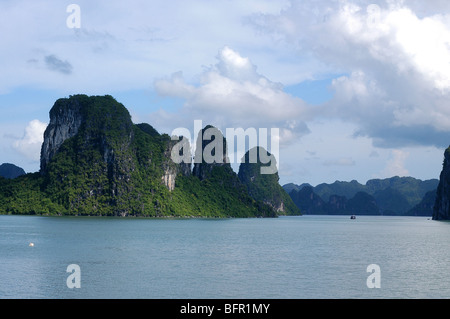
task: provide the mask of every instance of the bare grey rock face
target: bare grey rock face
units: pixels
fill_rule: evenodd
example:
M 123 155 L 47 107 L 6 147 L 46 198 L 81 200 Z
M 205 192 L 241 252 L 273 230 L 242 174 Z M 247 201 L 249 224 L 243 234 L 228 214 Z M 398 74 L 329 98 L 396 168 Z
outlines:
M 44 140 L 41 150 L 41 174 L 45 174 L 52 159 L 58 152 L 62 144 L 67 140 L 77 135 L 82 125 L 94 127 L 103 123 L 92 124 L 96 121 L 91 117 L 88 124 L 86 116 L 88 105 L 81 100 L 85 97 L 75 97 L 70 99 L 61 99 L 56 101 L 50 112 L 50 122 L 44 133 Z M 83 139 L 87 145 L 95 146 L 95 143 L 99 143 L 103 161 L 107 164 L 108 176 L 113 180 L 122 180 L 127 181 L 130 179 L 131 173 L 135 169 L 133 161 L 128 156 L 121 156 L 115 153 L 125 154 L 131 150 L 131 145 L 134 135 L 131 126 L 132 124 L 130 119 L 127 118 L 120 122 L 124 129 L 121 135 L 121 143 L 113 146 L 104 133 L 97 136 L 84 132 Z M 190 163 L 183 163 L 175 164 L 170 158 L 172 146 L 178 141 L 169 141 L 166 149 L 164 153 L 163 170 L 161 181 L 170 191 L 174 190 L 176 178 L 179 173 L 185 176 L 191 175 L 191 168 Z M 159 136 L 158 132 L 148 125 L 141 124 L 137 126 L 145 132 L 153 136 Z M 120 191 L 116 187 L 116 183 L 112 183 L 112 191 L 114 195 L 119 195 Z
M 192 159 L 190 151 L 190 144 L 187 140 L 179 136 L 177 140 L 174 136 L 170 142 L 168 143 L 164 153 L 163 168 L 163 175 L 161 178 L 163 184 L 172 192 L 175 188 L 175 184 L 178 174 L 185 176 L 190 176 L 192 172 L 191 167 L 191 163 Z M 178 164 L 178 160 L 175 164 L 172 158 L 172 153 L 175 146 L 182 141 L 185 143 L 183 149 L 182 147 L 182 152 L 186 152 L 185 156 L 181 156 L 181 157 L 190 159 L 186 162 L 183 161 Z M 175 148 L 178 150 L 180 148 Z
M 44 141 L 41 150 L 41 161 L 40 165 L 41 169 L 41 173 L 45 173 L 48 164 L 52 158 L 57 152 L 64 141 L 76 135 L 83 121 L 82 115 L 80 111 L 81 107 L 77 100 L 70 100 L 71 105 L 69 107 L 61 105 L 61 106 L 52 108 L 50 115 L 50 122 L 44 133 Z

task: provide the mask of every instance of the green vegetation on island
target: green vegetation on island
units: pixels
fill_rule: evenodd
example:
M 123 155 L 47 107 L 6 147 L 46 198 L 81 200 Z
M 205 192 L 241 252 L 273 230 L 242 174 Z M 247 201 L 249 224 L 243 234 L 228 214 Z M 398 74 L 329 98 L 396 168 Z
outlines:
M 247 188 L 229 166 L 203 163 L 202 171 L 209 174 L 200 176 L 193 174 L 190 163 L 174 163 L 171 158 L 171 149 L 178 140 L 157 132 L 151 125 L 145 123 L 133 124 L 128 110 L 111 96 L 97 96 L 75 95 L 68 98 L 58 99 L 50 111 L 50 122 L 45 132 L 41 153 L 41 172 L 27 174 L 11 179 L 0 177 L 0 214 L 28 214 L 92 216 L 190 217 L 275 217 L 280 213 L 262 200 L 251 197 Z
M 245 184 L 251 197 L 255 199 L 263 202 L 269 205 L 279 213 L 286 215 L 300 215 L 300 210 L 294 203 L 288 194 L 280 185 L 278 172 L 269 171 L 266 175 L 262 170 L 263 168 L 276 167 L 276 160 L 274 156 L 261 147 L 254 147 L 245 154 L 238 173 L 239 179 Z M 254 157 L 252 160 L 251 152 L 253 152 Z M 265 161 L 262 161 L 262 156 Z

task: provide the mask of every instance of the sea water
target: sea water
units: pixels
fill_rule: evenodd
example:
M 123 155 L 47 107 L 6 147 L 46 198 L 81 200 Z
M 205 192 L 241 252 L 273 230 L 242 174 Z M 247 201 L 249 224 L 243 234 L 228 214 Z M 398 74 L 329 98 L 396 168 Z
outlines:
M 450 265 L 450 223 L 430 220 L 426 217 L 360 216 L 353 220 L 348 216 L 306 216 L 293 217 L 236 219 L 166 219 L 75 217 L 0 216 L 0 298 L 88 298 L 174 299 L 185 298 L 257 298 L 288 299 L 329 298 L 450 298 L 450 277 L 447 272 Z

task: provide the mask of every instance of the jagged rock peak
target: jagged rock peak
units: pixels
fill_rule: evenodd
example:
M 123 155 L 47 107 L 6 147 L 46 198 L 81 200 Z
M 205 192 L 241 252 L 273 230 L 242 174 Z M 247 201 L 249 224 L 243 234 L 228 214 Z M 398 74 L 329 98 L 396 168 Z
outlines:
M 276 161 L 275 156 L 262 147 L 255 147 L 246 152 L 246 153 L 242 159 L 239 169 L 238 176 L 241 182 L 246 185 L 250 196 L 256 200 L 261 201 L 270 206 L 279 214 L 294 215 L 299 215 L 300 211 L 286 192 L 279 184 L 279 176 L 276 167 Z
M 193 175 L 196 176 L 202 180 L 206 178 L 211 174 L 212 170 L 215 166 L 222 166 L 232 171 L 229 159 L 227 153 L 227 144 L 226 139 L 221 131 L 218 128 L 208 125 L 200 131 L 197 138 L 194 162 Z

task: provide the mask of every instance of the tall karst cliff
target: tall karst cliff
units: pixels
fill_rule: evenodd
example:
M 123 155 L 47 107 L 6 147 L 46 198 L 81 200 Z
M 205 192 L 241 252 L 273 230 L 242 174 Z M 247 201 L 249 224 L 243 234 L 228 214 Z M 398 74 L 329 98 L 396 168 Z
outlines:
M 41 162 L 40 160 L 41 173 L 44 174 L 47 170 L 47 166 L 50 161 L 57 152 L 64 141 L 76 135 L 84 119 L 84 113 L 82 110 L 82 99 L 81 97 L 77 99 L 66 100 L 60 99 L 55 103 L 53 108 L 50 111 L 50 121 L 44 133 L 44 140 L 41 149 Z
M 196 144 L 196 148 L 194 160 L 193 174 L 201 180 L 203 180 L 211 175 L 212 171 L 215 167 L 219 167 L 232 175 L 232 170 L 228 156 L 227 142 L 222 132 L 218 128 L 208 125 L 200 131 L 197 137 Z
M 69 98 L 57 100 L 50 112 L 50 122 L 45 132 L 41 153 L 41 172 L 45 180 L 45 189 L 56 196 L 52 196 L 53 200 L 75 213 L 86 214 L 129 215 L 150 212 L 157 215 L 162 212 L 161 201 L 151 201 L 152 195 L 163 192 L 161 185 L 173 191 L 177 174 L 184 171 L 180 166 L 170 161 L 170 157 L 164 156 L 170 153 L 171 139 L 166 135 L 161 135 L 148 124 L 134 125 L 127 109 L 110 96 L 89 97 L 84 95 L 77 95 Z
M 246 152 L 240 165 L 238 174 L 239 178 L 247 187 L 249 194 L 256 200 L 262 201 L 275 209 L 279 214 L 288 215 L 297 215 L 301 214 L 299 209 L 288 194 L 279 184 L 279 178 L 275 156 L 262 147 L 255 147 Z
M 433 210 L 433 220 L 450 220 L 450 147 L 445 150 L 444 155 L 443 167 L 440 176 L 439 184 L 437 189 L 436 198 Z

